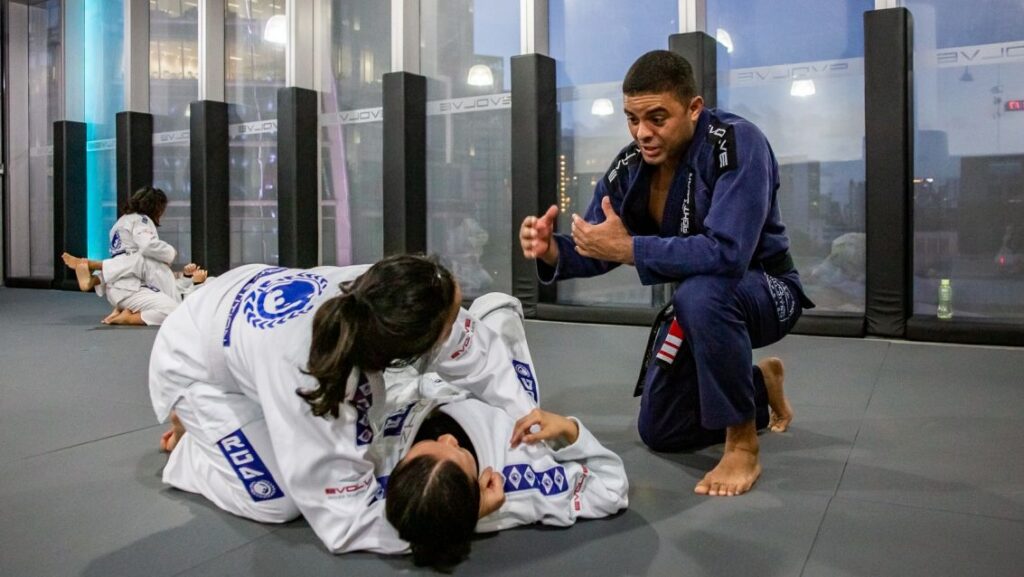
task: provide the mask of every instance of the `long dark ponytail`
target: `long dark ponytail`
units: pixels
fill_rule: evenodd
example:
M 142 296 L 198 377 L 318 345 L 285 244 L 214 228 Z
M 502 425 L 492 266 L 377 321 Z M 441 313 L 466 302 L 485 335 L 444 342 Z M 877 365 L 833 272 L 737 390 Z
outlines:
M 312 406 L 313 415 L 337 417 L 347 392 L 346 387 L 353 368 L 374 372 L 411 363 L 434 347 L 450 322 L 449 313 L 454 305 L 456 284 L 450 272 L 431 258 L 418 255 L 398 255 L 382 259 L 354 281 L 342 285 L 343 294 L 326 301 L 314 315 L 312 340 L 306 372 L 318 380 L 318 388 L 296 392 Z

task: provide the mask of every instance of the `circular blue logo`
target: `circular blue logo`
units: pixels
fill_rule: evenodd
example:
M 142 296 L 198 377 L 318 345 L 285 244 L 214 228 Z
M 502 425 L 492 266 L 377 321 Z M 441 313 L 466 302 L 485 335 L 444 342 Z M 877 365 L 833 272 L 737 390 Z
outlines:
M 262 499 L 268 499 L 276 494 L 277 490 L 273 483 L 263 480 L 259 480 L 249 484 L 249 492 L 255 497 Z
M 273 328 L 312 310 L 314 299 L 326 290 L 327 282 L 323 277 L 308 273 L 301 273 L 266 280 L 251 291 L 245 298 L 243 311 L 249 324 L 256 328 L 263 329 Z

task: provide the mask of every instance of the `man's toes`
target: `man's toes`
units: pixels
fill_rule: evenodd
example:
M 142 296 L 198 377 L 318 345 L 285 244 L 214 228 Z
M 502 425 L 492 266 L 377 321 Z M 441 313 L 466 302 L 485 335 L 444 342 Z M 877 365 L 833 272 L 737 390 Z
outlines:
M 710 487 L 706 479 L 702 479 L 695 487 L 694 492 L 701 495 L 706 495 L 710 494 Z

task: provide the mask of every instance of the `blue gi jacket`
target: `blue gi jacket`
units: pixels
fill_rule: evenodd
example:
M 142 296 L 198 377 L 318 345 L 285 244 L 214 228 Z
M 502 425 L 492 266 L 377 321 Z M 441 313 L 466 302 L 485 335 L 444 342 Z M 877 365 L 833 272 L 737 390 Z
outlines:
M 693 139 L 672 180 L 660 227 L 649 214 L 650 178 L 656 168 L 645 163 L 635 142 L 623 148 L 595 189 L 593 200 L 584 216 L 586 221 L 597 224 L 606 220 L 601 206 L 603 197 L 609 196 L 612 206 L 633 238 L 634 259 L 639 278 L 644 285 L 681 281 L 689 276 L 706 275 L 738 277 L 751 267 L 763 266 L 774 274 L 783 274 L 776 263 L 787 259 L 789 243 L 781 220 L 777 194 L 780 183 L 778 165 L 767 139 L 755 125 L 740 117 L 720 110 L 706 109 L 700 113 Z M 555 234 L 560 256 L 555 268 L 537 260 L 540 279 L 546 284 L 562 279 L 596 276 L 615 268 L 618 264 L 579 255 L 569 234 Z

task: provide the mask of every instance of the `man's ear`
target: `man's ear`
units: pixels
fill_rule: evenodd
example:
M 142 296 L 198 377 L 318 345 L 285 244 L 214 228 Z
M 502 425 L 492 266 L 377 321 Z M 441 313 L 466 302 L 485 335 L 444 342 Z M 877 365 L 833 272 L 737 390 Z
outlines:
M 704 107 L 703 97 L 697 94 L 690 102 L 688 109 L 692 121 L 696 121 Z

